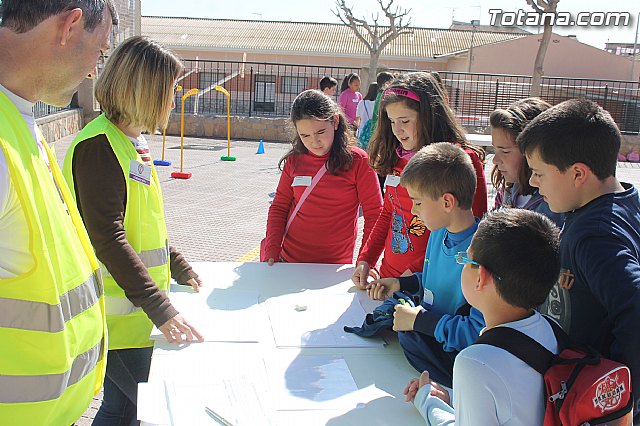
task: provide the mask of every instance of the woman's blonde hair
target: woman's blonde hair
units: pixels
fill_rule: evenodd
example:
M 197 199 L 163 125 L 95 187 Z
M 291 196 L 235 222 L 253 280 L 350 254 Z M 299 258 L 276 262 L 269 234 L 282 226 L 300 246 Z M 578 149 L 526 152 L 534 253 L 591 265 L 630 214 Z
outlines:
M 104 113 L 112 122 L 140 126 L 146 131 L 151 132 L 166 126 L 171 112 L 174 93 L 174 82 L 183 70 L 182 63 L 174 54 L 156 42 L 144 36 L 135 36 L 128 39 L 117 47 L 110 57 L 96 84 L 95 95 Z

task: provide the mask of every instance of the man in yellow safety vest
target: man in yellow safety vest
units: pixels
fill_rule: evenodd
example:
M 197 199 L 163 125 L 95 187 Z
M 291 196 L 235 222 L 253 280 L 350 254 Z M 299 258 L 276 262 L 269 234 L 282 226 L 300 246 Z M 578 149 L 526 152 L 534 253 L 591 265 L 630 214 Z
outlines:
M 35 123 L 32 111 L 33 104 L 38 101 L 60 106 L 68 105 L 77 87 L 87 75 L 94 72 L 99 56 L 109 49 L 110 34 L 118 19 L 112 0 L 0 0 L 0 339 L 0 423 L 11 425 L 70 425 L 80 417 L 102 385 L 107 344 L 103 292 L 97 261 L 75 204 L 55 159 Z

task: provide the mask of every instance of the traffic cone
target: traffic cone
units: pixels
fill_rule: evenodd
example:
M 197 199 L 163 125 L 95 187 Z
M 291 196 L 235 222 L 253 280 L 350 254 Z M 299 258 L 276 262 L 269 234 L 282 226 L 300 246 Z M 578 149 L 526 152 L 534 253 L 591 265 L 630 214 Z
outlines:
M 265 153 L 263 141 L 261 138 L 256 154 L 263 154 Z

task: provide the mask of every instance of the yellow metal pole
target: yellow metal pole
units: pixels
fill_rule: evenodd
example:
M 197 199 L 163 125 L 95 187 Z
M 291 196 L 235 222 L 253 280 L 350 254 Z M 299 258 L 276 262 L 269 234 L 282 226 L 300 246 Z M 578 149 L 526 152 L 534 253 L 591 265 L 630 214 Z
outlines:
M 183 173 L 184 153 L 184 110 L 185 100 L 189 97 L 198 93 L 198 89 L 192 88 L 182 96 L 181 101 L 181 123 L 180 127 L 181 139 L 181 144 L 180 167 L 180 172 L 176 172 L 172 173 L 172 177 L 183 178 L 185 179 L 191 177 L 191 173 Z
M 223 161 L 234 161 L 237 159 L 230 155 L 230 95 L 228 91 L 222 87 L 218 85 L 216 85 L 214 90 L 224 93 L 227 98 L 227 108 L 228 140 L 228 149 L 227 156 L 222 156 L 221 159 Z

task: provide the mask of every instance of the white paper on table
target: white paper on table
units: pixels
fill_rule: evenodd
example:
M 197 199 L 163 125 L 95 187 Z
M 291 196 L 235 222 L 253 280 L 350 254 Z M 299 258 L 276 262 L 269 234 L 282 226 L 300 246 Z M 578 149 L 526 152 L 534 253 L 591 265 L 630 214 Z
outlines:
M 181 426 L 204 425 L 214 425 L 219 423 L 206 412 L 205 407 L 209 407 L 232 424 L 236 426 L 263 425 L 270 425 L 268 411 L 261 401 L 255 386 L 247 377 L 234 377 L 221 380 L 215 384 L 201 385 L 194 385 L 164 381 L 158 382 L 140 383 L 138 389 L 138 420 L 157 425 Z
M 315 356 L 299 355 L 294 359 L 280 359 L 269 371 L 270 380 L 274 401 L 274 409 L 279 411 L 300 410 L 348 410 L 356 408 L 360 404 L 365 404 L 374 399 L 390 395 L 372 386 L 359 390 L 344 359 L 337 356 Z
M 204 337 L 206 342 L 259 342 L 261 335 L 260 329 L 256 325 L 264 322 L 267 318 L 264 306 L 258 303 L 258 293 L 253 291 L 226 291 L 209 294 L 203 293 L 174 292 L 170 294 L 170 299 L 173 305 L 191 325 L 195 327 Z M 154 326 L 151 333 L 151 340 L 162 340 L 166 338 L 158 328 Z
M 337 348 L 358 347 L 378 347 L 386 344 L 381 338 L 364 338 L 344 331 L 344 325 L 353 326 L 362 324 L 366 314 L 355 293 L 349 293 L 333 294 L 320 291 L 306 291 L 302 293 L 288 294 L 268 299 L 266 305 L 274 336 L 277 347 L 321 347 Z
M 137 406 L 137 417 L 138 419 L 154 425 L 169 425 L 170 419 L 165 394 L 165 389 L 162 382 L 156 382 L 154 383 L 138 383 Z

